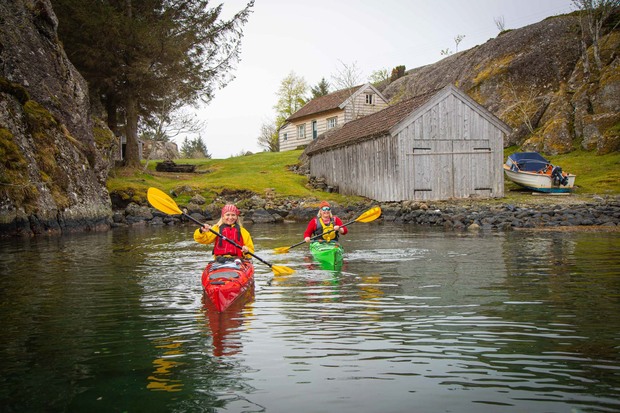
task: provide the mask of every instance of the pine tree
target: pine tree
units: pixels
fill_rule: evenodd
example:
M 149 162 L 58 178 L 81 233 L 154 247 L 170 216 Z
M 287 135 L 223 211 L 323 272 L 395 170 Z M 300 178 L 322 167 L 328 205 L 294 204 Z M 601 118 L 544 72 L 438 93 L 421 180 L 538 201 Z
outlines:
M 328 82 L 323 77 L 320 82 L 315 86 L 311 88 L 312 98 L 313 99 L 319 97 L 324 96 L 330 93 L 329 90 L 330 86 Z
M 163 101 L 178 107 L 200 101 L 209 102 L 217 89 L 225 86 L 233 77 L 231 72 L 238 60 L 243 26 L 247 22 L 254 0 L 228 20 L 220 20 L 222 4 L 209 9 L 209 0 L 51 0 L 59 21 L 59 36 L 71 61 L 86 78 L 94 95 L 100 97 L 108 112 L 108 124 L 115 133 L 119 133 L 122 124 L 127 141 L 125 165 L 134 167 L 139 165 L 138 140 L 138 123 L 158 109 Z

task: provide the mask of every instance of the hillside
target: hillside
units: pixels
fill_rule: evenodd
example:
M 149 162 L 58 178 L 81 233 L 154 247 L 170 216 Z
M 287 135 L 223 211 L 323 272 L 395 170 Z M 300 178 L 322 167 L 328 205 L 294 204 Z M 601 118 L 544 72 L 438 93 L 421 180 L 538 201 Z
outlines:
M 567 153 L 579 148 L 603 154 L 620 151 L 620 34 L 617 23 L 620 18 L 620 11 L 605 23 L 600 45 L 602 67 L 599 71 L 592 63 L 592 44 L 588 49 L 590 71 L 586 77 L 580 45 L 582 35 L 578 18 L 575 14 L 552 17 L 538 23 L 515 30 L 506 31 L 483 44 L 450 56 L 434 64 L 409 70 L 405 76 L 381 88 L 384 95 L 393 101 L 397 101 L 438 89 L 448 84 L 455 84 L 514 129 L 504 146 L 519 145 L 523 150 L 543 152 L 548 155 Z

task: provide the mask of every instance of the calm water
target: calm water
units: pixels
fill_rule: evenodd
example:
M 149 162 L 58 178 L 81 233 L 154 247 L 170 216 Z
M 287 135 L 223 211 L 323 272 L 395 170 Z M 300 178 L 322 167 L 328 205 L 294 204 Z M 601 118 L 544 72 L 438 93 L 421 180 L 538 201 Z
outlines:
M 192 240 L 192 227 L 145 228 L 35 240 L 0 240 L 0 322 L 0 410 L 4 412 L 145 412 L 620 412 L 620 233 L 497 232 L 476 234 L 359 223 L 345 239 L 345 264 L 339 272 L 324 270 L 312 263 L 303 245 L 279 256 L 272 249 L 300 241 L 303 225 L 250 226 L 260 258 L 296 269 L 292 276 L 275 277 L 268 267 L 258 262 L 255 291 L 225 313 L 216 315 L 203 305 L 199 276 L 210 253 Z

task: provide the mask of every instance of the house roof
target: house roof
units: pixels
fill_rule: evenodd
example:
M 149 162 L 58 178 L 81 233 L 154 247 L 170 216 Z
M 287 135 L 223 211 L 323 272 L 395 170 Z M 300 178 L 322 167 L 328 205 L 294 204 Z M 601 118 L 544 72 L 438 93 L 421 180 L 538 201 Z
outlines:
M 347 123 L 340 128 L 336 130 L 325 133 L 315 141 L 308 147 L 307 154 L 309 155 L 323 151 L 384 135 L 388 133 L 390 129 L 410 114 L 416 109 L 420 107 L 430 100 L 437 91 L 432 91 L 425 94 L 417 96 L 399 103 L 377 112 Z
M 338 109 L 343 109 L 339 106 L 348 99 L 359 89 L 367 85 L 360 85 L 334 92 L 324 96 L 313 99 L 296 112 L 287 118 L 286 121 L 288 122 L 307 116 Z
M 458 88 L 448 85 L 440 89 L 434 90 L 401 102 L 380 111 L 345 124 L 339 129 L 325 133 L 307 147 L 306 154 L 310 155 L 331 149 L 335 149 L 343 146 L 393 133 L 397 133 L 409 122 L 405 121 L 411 116 L 416 116 L 415 112 L 423 106 L 435 99 L 441 99 L 446 95 L 452 93 L 459 95 L 484 117 L 508 134 L 510 130 L 508 126 Z

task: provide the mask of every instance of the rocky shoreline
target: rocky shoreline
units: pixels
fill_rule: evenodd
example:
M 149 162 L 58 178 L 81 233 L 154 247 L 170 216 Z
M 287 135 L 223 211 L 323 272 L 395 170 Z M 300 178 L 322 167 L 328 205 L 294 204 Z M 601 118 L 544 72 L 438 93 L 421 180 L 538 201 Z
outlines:
M 589 195 L 564 197 L 534 197 L 517 202 L 514 197 L 500 200 L 459 200 L 428 202 L 405 201 L 401 202 L 379 203 L 370 201 L 345 206 L 332 203 L 333 212 L 346 222 L 354 220 L 374 206 L 380 206 L 383 214 L 374 222 L 385 224 L 410 225 L 439 228 L 456 231 L 477 230 L 500 231 L 524 229 L 544 229 L 598 231 L 620 231 L 620 195 L 606 196 Z M 197 225 L 188 218 L 180 215 L 174 216 L 167 215 L 146 204 L 129 203 L 126 207 L 118 206 L 103 218 L 92 219 L 82 216 L 67 216 L 61 222 L 23 217 L 11 223 L 0 223 L 0 237 L 48 235 L 94 231 L 106 231 L 111 229 L 138 226 L 177 225 Z M 221 206 L 226 202 L 233 202 L 240 208 L 244 224 L 261 223 L 275 224 L 290 222 L 306 222 L 316 215 L 319 199 L 264 199 L 257 196 L 232 200 L 218 199 L 209 204 L 197 194 L 187 205 L 179 205 L 186 213 L 201 222 L 215 223 L 219 218 Z
M 620 230 L 620 196 L 604 198 L 596 196 L 585 200 L 546 200 L 532 204 L 491 203 L 482 201 L 422 202 L 407 201 L 396 203 L 380 203 L 382 214 L 377 222 L 436 227 L 454 230 L 507 230 L 525 228 L 576 227 L 604 227 L 608 229 Z M 306 222 L 316 214 L 318 201 L 288 200 L 276 205 L 265 202 L 243 202 L 245 208 L 240 207 L 244 224 L 259 223 Z M 169 216 L 148 206 L 143 206 L 132 203 L 123 210 L 114 212 L 112 228 L 139 225 L 180 225 L 186 223 L 196 225 L 184 216 Z M 213 222 L 219 218 L 219 206 L 199 204 L 200 200 L 193 200 L 186 206 L 181 206 L 187 214 L 202 222 Z M 333 205 L 333 212 L 345 221 L 353 220 L 366 210 L 377 204 L 345 206 Z

